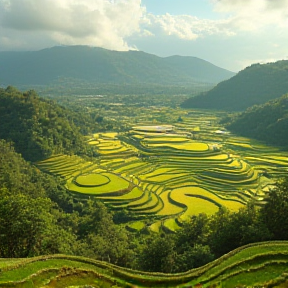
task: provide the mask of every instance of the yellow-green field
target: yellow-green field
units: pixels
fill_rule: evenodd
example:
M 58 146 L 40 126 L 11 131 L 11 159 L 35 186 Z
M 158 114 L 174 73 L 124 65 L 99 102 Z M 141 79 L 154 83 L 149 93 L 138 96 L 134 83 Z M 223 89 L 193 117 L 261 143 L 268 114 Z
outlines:
M 76 176 L 75 182 L 77 185 L 82 186 L 93 186 L 93 187 L 97 186 L 101 186 L 109 183 L 110 182 L 110 178 L 102 174 L 98 173 L 91 173 L 87 174 L 83 174 L 77 177 Z
M 78 185 L 77 181 L 78 177 L 82 177 L 83 179 L 83 176 L 79 176 L 74 178 L 71 178 L 67 181 L 66 186 L 69 191 L 86 194 L 95 195 L 101 195 L 101 197 L 103 193 L 108 193 L 115 194 L 114 192 L 120 191 L 128 188 L 130 184 L 127 180 L 120 177 L 114 174 L 110 173 L 104 173 L 102 174 L 98 174 L 96 175 L 100 175 L 104 178 L 109 180 L 101 185 L 89 186 L 88 185 L 82 186 Z M 91 174 L 94 175 L 96 174 Z
M 146 145 L 148 147 L 156 147 L 154 148 L 160 147 L 164 149 L 167 148 L 172 148 L 182 151 L 180 150 L 197 151 L 207 151 L 209 148 L 207 144 L 198 142 L 180 143 L 174 144 L 172 140 L 172 143 L 169 143 L 169 138 L 167 142 L 166 140 L 166 143 L 149 144 L 147 142 Z
M 131 216 L 131 223 L 126 223 L 131 230 L 141 230 L 144 226 L 153 231 L 174 231 L 179 229 L 176 219 L 180 221 L 186 221 L 193 215 L 204 213 L 210 214 L 215 213 L 221 205 L 235 212 L 250 200 L 254 200 L 256 204 L 262 205 L 266 193 L 273 185 L 278 177 L 287 174 L 288 168 L 288 153 L 280 150 L 276 147 L 269 147 L 249 139 L 226 133 L 215 133 L 225 129 L 217 123 L 218 115 L 213 115 L 209 112 L 197 111 L 186 112 L 182 122 L 177 122 L 179 110 L 170 109 L 165 122 L 155 124 L 146 120 L 144 114 L 130 118 L 126 117 L 122 120 L 131 130 L 127 132 L 115 132 L 99 133 L 87 136 L 87 143 L 99 156 L 85 160 L 78 156 L 56 155 L 37 164 L 39 168 L 50 173 L 58 175 L 66 179 L 66 187 L 76 198 L 95 197 L 117 211 L 124 209 L 128 211 Z M 159 109 L 151 109 L 151 119 L 159 117 Z

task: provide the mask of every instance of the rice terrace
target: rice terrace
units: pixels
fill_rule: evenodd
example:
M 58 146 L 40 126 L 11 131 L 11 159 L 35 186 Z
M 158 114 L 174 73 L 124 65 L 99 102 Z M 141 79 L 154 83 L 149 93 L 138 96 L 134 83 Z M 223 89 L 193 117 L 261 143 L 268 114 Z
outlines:
M 112 115 L 116 121 L 120 121 L 126 127 L 125 131 L 99 133 L 86 136 L 87 144 L 94 149 L 98 156 L 85 159 L 75 155 L 55 155 L 37 163 L 38 168 L 49 173 L 60 176 L 66 180 L 66 188 L 76 198 L 84 200 L 94 197 L 100 200 L 112 210 L 117 211 L 125 211 L 131 220 L 125 224 L 128 230 L 137 232 L 143 230 L 173 232 L 181 228 L 182 223 L 192 216 L 200 213 L 213 214 L 222 206 L 232 211 L 237 211 L 251 200 L 258 205 L 263 205 L 265 198 L 265 193 L 273 186 L 275 179 L 288 173 L 288 153 L 281 150 L 250 139 L 233 135 L 219 124 L 219 119 L 223 116 L 221 112 L 213 112 L 197 110 L 190 111 L 168 108 L 160 108 L 152 107 L 137 109 L 137 115 L 132 117 L 117 115 Z
M 82 257 L 59 255 L 54 255 L 42 256 L 26 259 L 1 259 L 0 264 L 2 271 L 0 275 L 0 287 L 26 288 L 31 287 L 56 288 L 69 287 L 100 287 L 132 287 L 176 287 L 180 288 L 203 287 L 215 288 L 246 287 L 241 285 L 258 285 L 249 287 L 264 287 L 262 284 L 271 285 L 266 287 L 287 287 L 288 279 L 286 271 L 288 258 L 287 249 L 287 241 L 275 241 L 273 242 L 256 243 L 240 247 L 232 251 L 218 259 L 203 266 L 183 273 L 174 274 L 152 273 L 137 271 L 120 267 L 104 262 Z M 234 286 L 239 284 L 242 286 Z

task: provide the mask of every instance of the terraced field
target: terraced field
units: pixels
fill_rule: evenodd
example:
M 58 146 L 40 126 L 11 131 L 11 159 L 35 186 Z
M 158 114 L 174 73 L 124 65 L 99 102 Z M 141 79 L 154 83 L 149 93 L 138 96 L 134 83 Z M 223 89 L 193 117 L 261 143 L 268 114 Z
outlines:
M 66 187 L 74 196 L 80 198 L 95 197 L 102 201 L 115 211 L 123 209 L 129 211 L 132 218 L 126 227 L 134 232 L 147 228 L 153 231 L 163 230 L 167 232 L 172 232 L 180 228 L 182 222 L 187 220 L 190 216 L 204 212 L 208 214 L 214 214 L 222 205 L 235 212 L 251 200 L 262 206 L 267 190 L 275 184 L 275 180 L 288 172 L 288 153 L 282 151 L 275 147 L 269 147 L 246 138 L 234 136 L 217 124 L 218 119 L 221 115 L 198 111 L 186 112 L 182 122 L 172 121 L 178 118 L 179 110 L 162 110 L 163 118 L 161 123 L 152 125 L 140 112 L 138 117 L 121 119 L 132 129 L 124 133 L 100 133 L 89 136 L 87 143 L 100 155 L 88 161 L 76 156 L 57 155 L 38 163 L 38 167 L 43 170 L 61 176 L 67 180 Z M 160 110 L 156 110 L 154 116 L 159 117 Z
M 173 274 L 150 273 L 123 268 L 107 263 L 87 258 L 73 256 L 57 255 L 42 256 L 33 258 L 21 259 L 0 259 L 0 287 L 12 287 L 17 288 L 32 287 L 53 288 L 92 287 L 96 288 L 105 287 L 176 287 L 180 288 L 197 287 L 220 287 L 224 288 L 239 287 L 287 287 L 288 283 L 288 242 L 268 242 L 252 244 L 241 247 L 204 266 L 183 273 Z

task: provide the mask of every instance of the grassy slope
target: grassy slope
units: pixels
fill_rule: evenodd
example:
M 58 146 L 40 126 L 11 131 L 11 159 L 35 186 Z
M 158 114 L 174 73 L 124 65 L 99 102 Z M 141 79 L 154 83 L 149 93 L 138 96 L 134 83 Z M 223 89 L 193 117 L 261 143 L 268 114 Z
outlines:
M 238 285 L 262 285 L 267 282 L 279 278 L 279 276 L 284 275 L 282 282 L 285 282 L 285 272 L 288 272 L 288 241 L 270 242 L 247 245 L 239 248 L 204 266 L 184 273 L 174 274 L 148 273 L 130 270 L 131 269 L 121 268 L 111 264 L 86 258 L 60 255 L 43 256 L 29 259 L 4 259 L 0 260 L 0 287 L 69 287 L 73 285 L 77 287 L 84 285 L 94 285 L 91 287 L 190 287 L 200 283 L 205 287 L 217 287 L 221 281 L 222 287 L 235 287 Z

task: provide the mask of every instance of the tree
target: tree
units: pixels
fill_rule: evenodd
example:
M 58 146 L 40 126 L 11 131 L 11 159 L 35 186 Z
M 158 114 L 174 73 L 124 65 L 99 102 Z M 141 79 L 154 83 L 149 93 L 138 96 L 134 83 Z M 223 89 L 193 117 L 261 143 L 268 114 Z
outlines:
M 196 245 L 192 246 L 186 245 L 185 249 L 183 249 L 184 252 L 175 256 L 175 263 L 173 269 L 173 273 L 181 272 L 185 272 L 193 268 L 199 267 L 206 264 L 214 259 L 214 255 L 211 253 L 210 248 L 208 245 L 194 244 Z
M 224 209 L 220 209 L 216 214 L 212 215 L 209 224 L 210 228 L 210 232 L 209 236 L 208 243 L 211 248 L 213 253 L 218 257 L 236 248 L 244 245 L 250 243 L 264 241 L 270 239 L 271 236 L 267 228 L 260 217 L 258 212 L 254 205 L 249 203 L 248 205 L 236 212 L 230 212 Z
M 201 214 L 192 216 L 190 220 L 184 223 L 182 228 L 176 233 L 175 240 L 175 249 L 176 253 L 175 258 L 175 263 L 173 268 L 173 272 L 183 272 L 193 268 L 198 267 L 207 263 L 212 260 L 214 257 L 211 252 L 209 246 L 207 246 L 207 238 L 209 234 L 209 218 L 206 214 L 202 213 Z
M 104 204 L 95 200 L 87 200 L 87 207 L 84 207 L 80 221 L 78 234 L 82 242 L 82 255 L 95 258 L 100 260 L 104 260 L 119 265 L 129 267 L 133 260 L 134 256 L 133 252 L 129 251 L 129 244 L 127 231 L 122 227 L 113 223 L 113 214 L 109 212 Z
M 278 182 L 275 187 L 275 188 L 269 191 L 267 199 L 267 203 L 265 204 L 261 210 L 261 215 L 269 230 L 272 233 L 275 240 L 288 240 L 288 216 L 287 218 L 288 212 L 288 176 Z
M 181 230 L 179 230 L 176 236 L 176 242 L 177 252 L 181 254 L 182 253 L 186 250 L 187 246 L 193 247 L 196 244 L 203 244 L 207 243 L 207 237 L 209 232 L 209 228 L 208 223 L 209 223 L 209 219 L 207 215 L 203 213 L 202 213 L 198 215 L 193 215 L 189 221 L 183 223 L 183 226 Z
M 139 256 L 139 262 L 140 268 L 146 271 L 161 272 L 169 272 L 169 273 L 173 271 L 174 261 L 174 242 L 170 235 L 161 234 L 163 235 L 153 235 L 153 237 L 149 238 L 145 244 Z
M 34 255 L 37 250 L 40 250 L 42 239 L 46 229 L 49 227 L 53 220 L 49 210 L 51 206 L 51 201 L 43 198 L 32 199 L 22 194 L 6 196 L 0 198 L 0 253 L 1 257 L 28 257 L 26 256 Z M 2 194 L 4 193 L 2 189 Z

